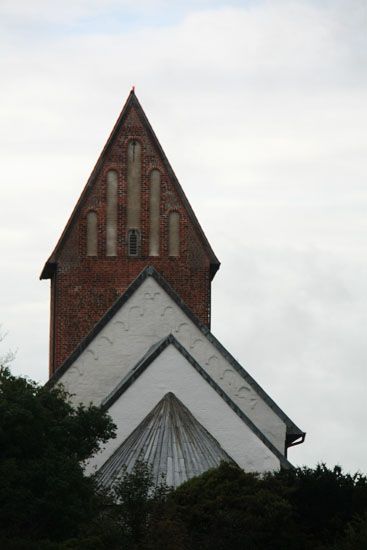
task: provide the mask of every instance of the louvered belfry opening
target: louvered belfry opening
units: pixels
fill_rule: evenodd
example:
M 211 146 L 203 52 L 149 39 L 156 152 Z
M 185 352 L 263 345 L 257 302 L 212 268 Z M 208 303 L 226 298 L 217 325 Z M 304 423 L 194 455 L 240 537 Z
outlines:
M 134 229 L 130 229 L 128 233 L 128 255 L 133 257 L 137 257 L 139 254 L 140 234 L 138 230 Z

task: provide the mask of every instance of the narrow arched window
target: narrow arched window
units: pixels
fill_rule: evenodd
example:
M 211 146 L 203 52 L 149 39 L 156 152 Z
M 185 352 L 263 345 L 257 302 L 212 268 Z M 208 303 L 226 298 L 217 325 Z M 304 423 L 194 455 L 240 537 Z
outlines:
M 106 206 L 106 252 L 107 256 L 117 256 L 117 204 L 118 182 L 117 171 L 111 170 L 107 173 Z
M 149 249 L 149 256 L 159 256 L 160 218 L 160 173 L 158 170 L 154 170 L 151 172 L 150 183 L 150 202 L 149 206 L 150 222 Z
M 140 233 L 138 230 L 134 229 L 130 229 L 128 232 L 128 255 L 131 256 L 135 256 L 135 257 L 139 255 L 140 247 Z
M 169 214 L 168 227 L 168 254 L 171 256 L 179 256 L 180 250 L 180 237 L 179 233 L 180 225 L 180 214 L 177 212 L 172 212 Z
M 97 256 L 98 244 L 98 226 L 97 213 L 93 211 L 89 211 L 87 215 L 87 256 Z
M 127 154 L 127 227 L 130 229 L 140 229 L 141 200 L 141 144 L 135 140 L 133 140 L 128 143 Z

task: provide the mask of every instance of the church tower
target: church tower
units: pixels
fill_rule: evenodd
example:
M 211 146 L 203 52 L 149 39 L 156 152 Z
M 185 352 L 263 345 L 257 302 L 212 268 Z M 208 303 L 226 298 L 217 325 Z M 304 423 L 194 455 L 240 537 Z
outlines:
M 95 473 L 103 486 L 111 487 L 125 469 L 130 472 L 139 459 L 148 462 L 157 481 L 164 477 L 169 485 L 175 486 L 225 461 L 234 462 L 248 472 L 265 472 L 292 467 L 287 458 L 288 447 L 304 442 L 305 435 L 215 337 L 210 330 L 211 281 L 219 267 L 219 263 L 132 89 L 124 107 L 53 253 L 45 265 L 40 278 L 51 279 L 50 372 L 49 387 L 62 383 L 74 405 L 94 403 L 108 412 L 116 426 L 116 438 L 108 442 L 88 463 L 87 471 Z
M 155 266 L 203 324 L 210 327 L 211 281 L 220 265 L 178 181 L 136 96 L 133 88 L 56 247 L 44 267 L 40 279 L 51 279 L 50 366 L 50 376 L 54 373 L 120 295 L 147 265 Z

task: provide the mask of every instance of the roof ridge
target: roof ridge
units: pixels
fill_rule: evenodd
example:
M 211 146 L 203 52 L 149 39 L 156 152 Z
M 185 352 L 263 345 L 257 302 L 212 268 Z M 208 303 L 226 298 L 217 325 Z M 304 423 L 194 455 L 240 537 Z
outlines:
M 80 343 L 71 354 L 55 372 L 46 384 L 48 386 L 52 386 L 87 347 L 94 338 L 117 312 L 128 300 L 141 285 L 147 277 L 151 276 L 183 311 L 202 333 L 217 349 L 226 359 L 240 375 L 260 396 L 275 413 L 284 421 L 287 426 L 287 433 L 293 440 L 306 435 L 282 410 L 243 367 L 239 363 L 221 343 L 216 338 L 211 332 L 209 328 L 200 321 L 160 273 L 152 266 L 146 266 L 132 282 L 126 290 L 122 293 L 88 334 Z
M 202 377 L 230 407 L 262 442 L 280 461 L 283 467 L 288 469 L 293 467 L 283 454 L 278 450 L 251 420 L 233 401 L 228 395 L 199 364 L 189 352 L 180 343 L 171 332 L 169 335 L 155 345 L 150 353 L 146 353 L 103 401 L 101 405 L 102 409 L 108 410 L 117 400 L 151 364 L 169 345 L 173 345 L 181 354 L 195 369 Z
M 235 463 L 213 435 L 207 430 L 184 403 L 172 392 L 167 392 L 153 407 L 107 459 L 99 469 L 96 475 L 99 484 L 109 488 L 124 470 L 131 471 L 138 460 L 144 460 L 150 464 L 156 482 L 160 482 L 162 474 L 165 474 L 166 480 L 171 485 L 176 486 L 190 478 L 201 474 L 209 468 L 217 467 L 223 460 L 228 462 Z M 178 470 L 170 465 L 180 463 Z

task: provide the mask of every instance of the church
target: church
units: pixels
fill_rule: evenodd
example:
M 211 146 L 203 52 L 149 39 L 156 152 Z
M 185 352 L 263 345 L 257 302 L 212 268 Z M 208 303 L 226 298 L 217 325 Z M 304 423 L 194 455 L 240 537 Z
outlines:
M 135 94 L 133 88 L 54 250 L 42 270 L 41 279 L 51 279 L 49 387 L 61 383 L 71 395 L 74 403 L 95 404 L 108 411 L 117 427 L 116 436 L 88 462 L 87 472 L 96 473 L 103 486 L 111 486 L 124 469 L 131 471 L 138 460 L 149 462 L 156 481 L 163 478 L 173 487 L 225 461 L 233 462 L 248 472 L 264 472 L 292 467 L 287 458 L 287 448 L 303 442 L 306 436 L 212 334 L 210 328 L 211 306 L 211 284 L 220 264 Z

